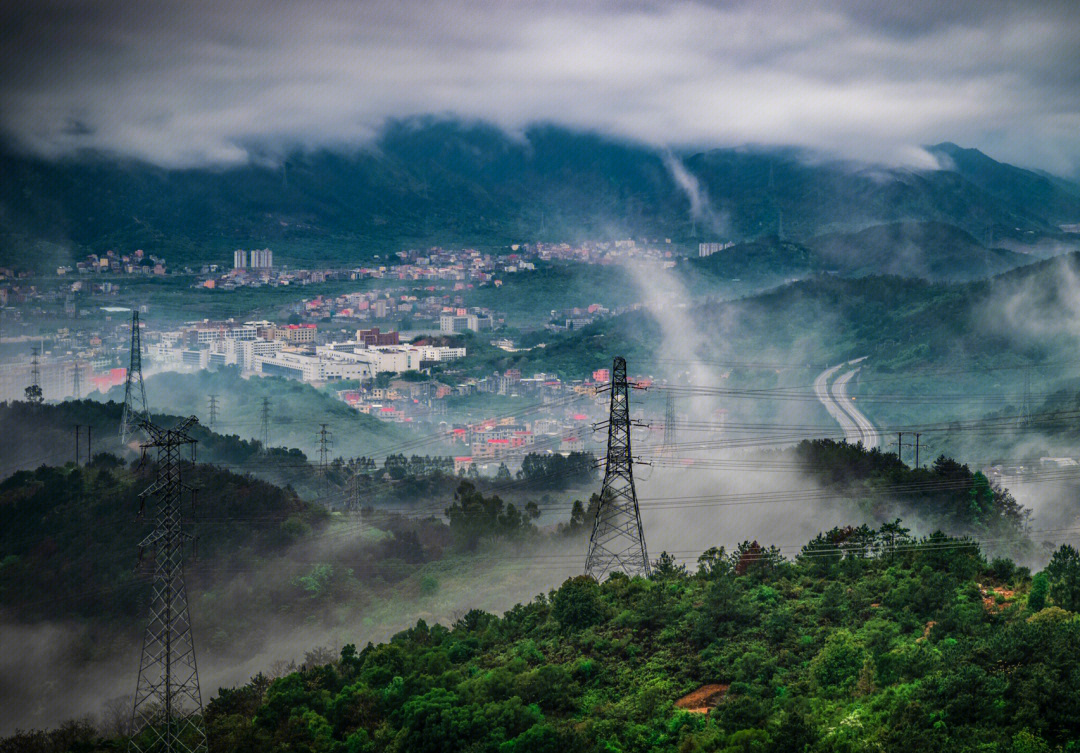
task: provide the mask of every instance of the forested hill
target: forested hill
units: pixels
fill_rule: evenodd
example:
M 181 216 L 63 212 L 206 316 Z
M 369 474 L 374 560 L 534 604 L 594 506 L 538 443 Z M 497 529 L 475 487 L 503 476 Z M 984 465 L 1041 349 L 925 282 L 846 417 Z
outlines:
M 701 326 L 708 356 L 737 361 L 732 354 L 768 351 L 790 360 L 792 352 L 812 363 L 822 364 L 866 356 L 874 367 L 899 371 L 946 365 L 1039 364 L 1072 344 L 1065 323 L 1072 319 L 1066 281 L 1080 271 L 1080 253 L 1074 252 L 1007 271 L 989 279 L 949 283 L 874 274 L 856 279 L 820 274 L 737 300 L 695 302 L 687 310 L 693 322 L 725 322 L 724 337 L 713 339 L 708 326 Z M 644 309 L 606 318 L 532 351 L 502 355 L 495 368 L 518 368 L 525 371 L 550 371 L 569 377 L 606 364 L 616 355 L 624 356 L 633 369 L 662 360 L 665 342 L 659 317 Z M 1012 305 L 1024 305 L 1037 320 L 1053 323 L 1037 331 L 1025 331 L 1009 314 Z
M 500 616 L 470 611 L 449 628 L 420 622 L 385 644 L 345 647 L 333 661 L 320 660 L 272 681 L 260 674 L 241 687 L 219 690 L 205 708 L 211 751 L 273 751 L 345 753 L 583 753 L 590 751 L 701 753 L 708 751 L 1075 751 L 1080 714 L 1080 554 L 1062 546 L 1045 572 L 1033 578 L 1006 560 L 987 561 L 973 545 L 939 536 L 913 541 L 899 525 L 864 531 L 859 546 L 835 546 L 829 534 L 809 543 L 794 562 L 783 562 L 751 541 L 730 553 L 718 549 L 705 553 L 691 574 L 662 556 L 650 580 L 613 576 L 602 584 L 581 576 Z M 76 727 L 65 732 L 81 751 L 111 751 L 124 740 L 103 741 Z M 7 741 L 5 751 L 49 737 L 29 733 Z
M 679 156 L 698 187 L 701 210 L 693 217 L 690 197 L 673 177 L 668 154 L 651 147 L 548 126 L 534 126 L 515 138 L 487 124 L 423 118 L 389 123 L 370 147 L 352 152 L 297 153 L 229 168 L 167 169 L 104 155 L 83 155 L 52 162 L 0 147 L 0 264 L 37 262 L 45 267 L 69 260 L 72 253 L 139 248 L 165 255 L 172 264 L 222 260 L 235 246 L 272 245 L 278 261 L 356 263 L 412 245 L 483 245 L 623 237 L 669 238 L 692 247 L 701 240 L 752 239 L 775 232 L 801 242 L 822 233 L 851 231 L 877 224 L 904 221 L 946 222 L 981 238 L 988 233 L 1023 241 L 1059 233 L 1060 223 L 1080 221 L 1080 189 L 1071 183 L 997 162 L 980 152 L 938 145 L 944 170 L 913 170 L 825 161 L 792 149 L 721 149 Z

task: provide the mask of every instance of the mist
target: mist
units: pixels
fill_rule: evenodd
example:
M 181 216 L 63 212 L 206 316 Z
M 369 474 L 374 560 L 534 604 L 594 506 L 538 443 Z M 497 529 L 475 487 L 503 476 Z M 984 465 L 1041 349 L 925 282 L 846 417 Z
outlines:
M 53 0 L 30 5 L 6 4 L 0 16 L 0 127 L 9 138 L 38 153 L 60 157 L 87 148 L 175 167 L 271 160 L 292 148 L 353 148 L 366 145 L 386 120 L 435 113 L 487 120 L 515 133 L 531 123 L 549 122 L 653 144 L 693 148 L 753 143 L 798 145 L 868 162 L 935 170 L 937 163 L 921 146 L 946 140 L 970 142 L 1000 158 L 1062 174 L 1076 174 L 1080 103 L 1075 51 L 1080 43 L 1070 4 L 918 3 L 904 13 L 851 1 L 819 9 L 792 2 L 576 4 L 559 1 L 512 5 L 441 0 L 435 3 L 322 3 L 314 11 L 271 0 L 241 5 L 171 0 L 146 6 L 113 0 L 86 5 Z

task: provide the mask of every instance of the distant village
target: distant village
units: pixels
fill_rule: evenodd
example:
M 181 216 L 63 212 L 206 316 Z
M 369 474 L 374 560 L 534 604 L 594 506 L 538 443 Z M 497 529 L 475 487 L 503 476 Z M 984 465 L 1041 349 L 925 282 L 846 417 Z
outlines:
M 530 451 L 572 452 L 589 448 L 592 424 L 605 412 L 595 399 L 567 400 L 578 395 L 592 399 L 609 378 L 605 368 L 568 382 L 550 374 L 523 375 L 516 368 L 473 378 L 456 366 L 469 356 L 458 335 L 491 333 L 491 345 L 515 353 L 515 340 L 499 333 L 506 321 L 499 311 L 465 305 L 465 292 L 477 285 L 501 286 L 506 276 L 534 272 L 537 262 L 566 261 L 603 265 L 629 258 L 646 258 L 674 265 L 670 241 L 646 244 L 630 240 L 576 244 L 521 244 L 504 254 L 436 248 L 402 251 L 382 263 L 347 269 L 292 269 L 276 265 L 272 249 L 235 250 L 231 265 L 210 265 L 175 272 L 194 278 L 193 286 L 223 291 L 249 286 L 302 286 L 332 280 L 385 280 L 374 290 L 300 298 L 280 309 L 281 321 L 200 320 L 164 329 L 142 320 L 143 363 L 145 371 L 193 372 L 233 367 L 246 377 L 280 377 L 330 389 L 345 405 L 379 420 L 444 432 L 461 449 L 456 465 L 516 464 Z M 124 383 L 130 333 L 130 309 L 117 305 L 77 306 L 86 295 L 106 302 L 121 290 L 124 275 L 170 275 L 165 259 L 138 251 L 126 255 L 111 251 L 57 269 L 58 277 L 75 276 L 70 283 L 45 287 L 11 270 L 0 270 L 0 304 L 5 307 L 0 343 L 19 345 L 20 357 L 0 371 L 0 400 L 18 400 L 34 377 L 48 400 L 82 397 L 95 390 L 104 393 Z M 456 424 L 447 414 L 446 399 L 474 394 L 527 397 L 542 406 L 527 420 L 480 419 Z M 103 311 L 105 323 L 89 332 L 63 326 L 45 340 L 26 334 L 11 336 L 11 325 L 62 305 L 64 315 L 75 320 Z M 578 329 L 615 312 L 595 303 L 551 312 L 546 328 L 555 332 Z M 418 292 L 416 283 L 450 282 Z M 407 322 L 408 334 L 394 328 L 394 322 Z

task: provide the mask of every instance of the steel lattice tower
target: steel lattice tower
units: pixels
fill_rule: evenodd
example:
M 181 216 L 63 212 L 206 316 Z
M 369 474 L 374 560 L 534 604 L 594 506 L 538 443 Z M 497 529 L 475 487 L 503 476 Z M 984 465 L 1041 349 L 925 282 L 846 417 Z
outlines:
M 131 750 L 139 752 L 193 753 L 207 750 L 206 734 L 202 724 L 202 705 L 184 577 L 184 544 L 193 537 L 182 530 L 181 499 L 183 492 L 190 489 L 181 480 L 180 449 L 196 442 L 186 431 L 199 422 L 193 415 L 169 431 L 144 421 L 141 427 L 151 439 L 141 447 L 157 449 L 157 481 L 142 493 L 141 500 L 157 499 L 157 519 L 155 530 L 140 543 L 140 559 L 144 550 L 151 549 L 154 554 L 154 578 L 149 617 L 145 634 L 133 711 Z
M 316 435 L 316 442 L 318 446 L 319 460 L 321 471 L 325 474 L 328 468 L 329 455 L 333 442 L 333 437 L 332 432 L 327 429 L 327 424 L 320 424 L 321 428 Z
M 149 413 L 141 367 L 141 341 L 138 309 L 132 311 L 130 361 L 125 382 L 125 396 L 121 422 L 119 432 L 122 446 L 126 444 L 139 426 L 150 423 Z
M 605 472 L 599 504 L 589 545 L 585 573 L 600 581 L 611 572 L 618 570 L 630 576 L 651 574 L 632 470 L 630 435 L 629 391 L 625 359 L 617 357 L 613 361 Z
M 40 377 L 39 356 L 41 349 L 38 345 L 32 346 L 31 375 L 31 385 L 24 392 L 27 402 L 33 405 L 40 405 L 44 399 L 43 391 L 40 385 Z
M 40 346 L 32 346 L 31 377 L 31 384 L 36 387 L 40 387 L 40 369 L 39 362 Z
M 268 398 L 264 397 L 261 404 L 261 424 L 260 439 L 262 443 L 264 452 L 269 449 L 270 433 L 270 402 Z
M 81 377 L 79 364 L 76 360 L 73 365 L 73 379 L 72 383 L 73 389 L 73 396 L 75 400 L 81 399 Z
M 316 436 L 316 440 L 318 447 L 320 472 L 322 476 L 324 498 L 329 498 L 329 457 L 330 449 L 333 444 L 333 437 L 332 432 L 327 429 L 327 424 L 324 423 Z
M 212 432 L 216 426 L 218 415 L 218 397 L 215 393 L 208 396 L 209 424 L 209 428 Z

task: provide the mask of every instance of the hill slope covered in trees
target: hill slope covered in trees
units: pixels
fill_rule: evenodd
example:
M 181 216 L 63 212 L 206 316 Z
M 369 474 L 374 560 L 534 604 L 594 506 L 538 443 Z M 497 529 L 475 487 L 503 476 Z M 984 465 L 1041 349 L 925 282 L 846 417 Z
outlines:
M 700 184 L 693 204 L 703 207 L 695 218 L 689 194 L 673 177 L 664 152 L 648 146 L 538 124 L 515 138 L 490 125 L 430 117 L 388 123 L 371 147 L 348 153 L 293 153 L 274 160 L 223 169 L 167 169 L 99 154 L 51 161 L 0 148 L 0 170 L 7 178 L 0 187 L 0 263 L 22 263 L 34 258 L 44 267 L 71 260 L 71 253 L 138 248 L 166 255 L 172 264 L 218 261 L 236 246 L 273 245 L 278 261 L 299 263 L 317 259 L 356 262 L 409 245 L 499 245 L 527 241 L 565 241 L 619 237 L 672 238 L 677 244 L 724 238 L 746 239 L 779 232 L 801 241 L 824 232 L 856 230 L 870 225 L 908 220 L 946 222 L 980 236 L 988 229 L 1023 240 L 1059 233 L 1058 224 L 1080 220 L 1080 191 L 1074 184 L 997 162 L 981 153 L 948 145 L 935 146 L 945 170 L 911 170 L 829 161 L 791 149 L 724 149 L 681 155 L 687 172 Z
M 706 551 L 692 574 L 661 555 L 651 579 L 612 577 L 602 584 L 581 576 L 498 617 L 477 610 L 467 613 L 450 628 L 420 622 L 383 645 L 345 646 L 337 659 L 319 659 L 275 681 L 259 674 L 247 685 L 219 691 L 207 706 L 205 717 L 212 751 L 484 753 L 611 751 L 692 753 L 708 751 L 1075 751 L 1080 706 L 1080 554 L 1064 546 L 1034 579 L 1007 560 L 987 561 L 972 543 L 937 535 L 914 541 L 898 523 L 875 530 L 861 529 L 857 540 L 837 530 L 810 541 L 792 563 L 749 541 L 733 552 Z M 104 751 L 123 741 L 98 741 L 84 729 L 80 751 Z M 0 746 L 1 751 L 36 740 L 29 732 Z

